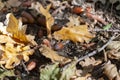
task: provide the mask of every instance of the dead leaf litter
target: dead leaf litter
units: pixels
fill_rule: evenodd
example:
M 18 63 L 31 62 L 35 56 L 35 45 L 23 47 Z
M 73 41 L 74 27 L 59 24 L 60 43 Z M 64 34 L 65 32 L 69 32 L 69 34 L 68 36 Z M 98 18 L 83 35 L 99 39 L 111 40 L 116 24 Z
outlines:
M 95 0 L 97 1 L 91 0 L 38 0 L 0 0 L 0 80 L 120 80 L 120 64 L 119 66 L 120 58 L 120 13 L 120 0 Z

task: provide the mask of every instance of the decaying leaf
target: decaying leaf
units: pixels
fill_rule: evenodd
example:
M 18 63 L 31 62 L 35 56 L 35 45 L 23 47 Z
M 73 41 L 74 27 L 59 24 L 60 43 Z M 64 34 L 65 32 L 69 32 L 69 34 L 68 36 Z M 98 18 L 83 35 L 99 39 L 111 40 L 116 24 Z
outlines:
M 79 22 L 80 17 L 74 18 L 76 17 L 70 16 L 69 19 L 70 22 L 69 22 L 65 25 L 70 26 L 79 26 L 80 24 L 80 20 Z
M 41 72 L 40 76 L 40 80 L 59 80 L 60 74 L 60 69 L 58 63 L 56 63 L 52 65 L 48 65 L 44 68 L 41 68 L 40 71 Z
M 5 6 L 3 2 L 0 0 L 0 10 Z
M 103 62 L 100 60 L 95 60 L 93 57 L 89 58 L 89 57 L 84 60 L 86 61 L 82 61 L 79 63 L 83 68 L 83 72 L 80 74 L 85 75 L 87 74 L 93 70 L 94 66 L 98 65 Z
M 64 64 L 65 63 L 70 61 L 70 59 L 64 57 L 57 54 L 58 53 L 45 45 L 41 45 L 43 46 L 39 49 L 41 51 L 42 55 L 46 56 L 46 57 L 51 59 L 52 62 L 59 62 Z
M 86 74 L 85 76 L 81 76 L 74 79 L 74 80 L 89 80 L 88 77 L 90 77 L 91 76 L 91 74 Z M 90 80 L 91 80 L 91 79 Z
M 108 57 L 108 58 L 113 59 L 115 59 L 120 60 L 120 52 L 116 51 L 118 50 L 113 49 L 111 50 L 106 52 Z
M 85 42 L 83 41 L 88 42 L 93 38 L 93 35 L 88 32 L 87 25 L 79 25 L 81 26 L 68 27 L 64 27 L 60 30 L 53 33 L 55 34 L 53 34 L 55 39 L 60 40 L 72 40 L 74 42 Z
M 5 80 L 3 78 L 6 76 L 10 76 L 8 77 L 12 76 L 15 76 L 14 71 L 15 70 L 6 70 L 0 69 L 0 80 Z
M 9 34 L 6 30 L 6 25 L 5 27 L 1 21 L 0 23 L 0 33 L 3 34 Z
M 76 68 L 76 62 L 72 62 L 69 66 L 65 67 L 67 68 L 63 70 L 61 74 L 61 76 L 59 80 L 71 80 L 72 76 L 76 75 L 75 74 Z
M 119 74 L 117 70 L 117 68 L 113 63 L 112 65 L 110 61 L 107 61 L 109 62 L 105 64 L 104 67 L 104 74 L 111 80 L 120 80 L 120 78 Z
M 91 65 L 95 66 L 103 62 L 100 60 L 95 60 L 93 57 L 89 58 L 89 57 L 84 60 L 86 61 L 82 61 L 81 60 L 80 65 L 83 67 Z
M 9 0 L 5 3 L 8 3 L 6 5 L 9 7 L 17 7 L 21 5 L 21 2 L 18 0 Z
M 0 58 L 0 63 L 1 65 L 5 65 L 5 68 L 10 69 L 15 67 L 15 66 L 20 64 L 21 60 L 28 61 L 29 59 L 29 55 L 32 55 L 34 51 L 34 49 L 29 48 L 32 46 L 29 44 L 24 44 L 27 43 L 31 43 L 32 45 L 36 45 L 35 41 L 33 40 L 34 38 L 33 36 L 25 35 L 26 27 L 22 26 L 22 24 L 21 20 L 17 20 L 13 15 L 14 14 L 10 13 L 8 14 L 7 15 L 7 21 L 6 19 L 7 23 L 6 21 L 7 28 L 5 25 L 4 27 L 2 23 L 1 22 L 1 26 L 0 26 L 2 30 L 1 29 L 0 40 L 0 53 L 1 51 L 0 55 L 1 53 Z
M 6 24 L 7 22 L 7 30 L 6 28 L 7 32 L 11 33 L 13 38 L 19 40 L 17 41 L 25 42 L 25 43 L 29 42 L 26 37 L 25 33 L 26 29 L 26 26 L 24 25 L 22 25 L 22 23 L 21 19 L 17 20 L 12 13 L 8 13 L 10 14 L 7 14 L 6 18 L 7 18 L 6 22 L 7 20 Z
M 51 5 L 52 4 L 48 5 L 46 9 L 42 7 L 44 6 L 40 5 L 40 13 L 45 16 L 46 20 L 47 33 L 49 38 L 51 38 L 51 28 L 54 23 L 54 19 L 50 13 L 49 14 L 49 10 L 51 6 Z
M 4 43 L 8 43 L 6 42 L 11 43 L 15 44 L 16 43 L 12 38 L 7 36 L 8 35 L 0 35 L 0 42 L 1 44 Z
M 2 51 L 0 60 L 0 64 L 5 64 L 5 68 L 9 69 L 13 68 L 17 65 L 20 64 L 21 60 L 23 60 L 28 61 L 29 59 L 29 55 L 32 55 L 34 51 L 35 50 L 30 49 L 30 46 L 27 46 L 23 44 L 19 44 L 15 43 L 14 44 L 9 42 L 7 43 L 4 44 L 6 45 L 0 45 L 0 50 Z
M 114 49 L 119 50 L 120 48 L 120 41 L 113 41 L 109 44 L 108 44 L 107 48 L 110 49 Z
M 46 20 L 46 24 L 47 30 L 48 38 L 51 38 L 51 28 L 54 23 L 54 19 L 50 13 L 49 14 L 49 10 L 51 6 L 51 4 L 47 6 L 46 5 L 46 9 L 38 2 L 34 3 L 32 3 L 31 8 L 34 9 L 35 9 L 40 13 L 45 16 Z
M 72 76 L 76 75 L 75 74 L 76 66 L 76 62 L 72 62 L 69 66 L 67 66 L 65 70 L 61 70 L 59 67 L 58 63 L 56 63 L 52 65 L 48 65 L 44 68 L 41 68 L 40 72 L 41 72 L 40 76 L 40 80 L 71 80 Z

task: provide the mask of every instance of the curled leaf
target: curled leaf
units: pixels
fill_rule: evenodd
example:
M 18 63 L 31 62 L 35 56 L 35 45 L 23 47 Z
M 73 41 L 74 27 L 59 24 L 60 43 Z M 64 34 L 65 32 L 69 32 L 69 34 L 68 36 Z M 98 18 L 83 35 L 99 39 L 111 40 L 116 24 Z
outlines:
M 0 0 L 0 10 L 5 6 L 3 2 Z
M 95 60 L 93 57 L 89 58 L 89 57 L 84 60 L 86 61 L 81 61 L 80 63 L 82 67 L 89 66 L 90 65 L 95 66 L 103 62 L 100 60 Z
M 40 76 L 40 80 L 59 80 L 60 74 L 60 69 L 58 63 L 56 63 L 52 65 L 48 65 L 44 68 L 41 68 L 40 72 L 41 72 Z
M 110 49 L 114 49 L 119 50 L 120 48 L 120 41 L 113 41 L 109 44 L 108 44 L 107 48 Z
M 2 51 L 0 60 L 0 64 L 5 64 L 5 68 L 9 69 L 13 68 L 17 65 L 20 64 L 21 60 L 23 60 L 28 61 L 29 59 L 29 55 L 32 55 L 34 51 L 35 50 L 31 50 L 30 47 L 31 46 L 27 46 L 23 44 L 19 44 L 15 43 L 14 44 L 12 43 L 8 43 L 10 42 L 6 43 L 5 45 L 0 45 L 0 50 Z
M 53 34 L 55 39 L 60 40 L 70 40 L 74 42 L 85 42 L 83 41 L 88 42 L 93 38 L 93 35 L 92 34 L 88 32 L 87 25 L 79 25 L 81 26 L 68 27 L 64 27 L 60 30 L 53 33 L 55 34 Z
M 14 71 L 15 70 L 8 70 L 0 69 L 0 80 L 5 80 L 3 79 L 7 76 L 12 77 L 10 76 L 15 76 Z
M 25 43 L 29 42 L 26 37 L 25 33 L 26 29 L 26 26 L 24 25 L 22 25 L 22 23 L 21 19 L 17 20 L 12 13 L 8 13 L 10 14 L 7 14 L 6 18 L 7 18 L 6 22 L 7 20 L 7 28 L 6 29 L 8 33 L 11 33 L 13 38 L 18 40 L 15 41 L 25 42 Z
M 63 64 L 64 64 L 70 61 L 70 59 L 64 57 L 57 54 L 58 53 L 45 45 L 41 45 L 43 46 L 38 50 L 40 50 L 42 54 L 48 58 L 49 58 L 53 61 L 51 62 L 59 62 Z
M 54 19 L 50 13 L 49 14 L 49 10 L 51 6 L 51 5 L 52 4 L 48 5 L 46 9 L 44 8 L 43 7 L 41 4 L 40 9 L 41 14 L 45 16 L 46 20 L 47 33 L 49 38 L 51 38 L 51 28 L 54 23 Z
M 8 0 L 6 5 L 9 7 L 17 7 L 21 5 L 21 2 L 18 0 Z
M 120 80 L 120 78 L 119 74 L 117 70 L 117 68 L 113 63 L 112 65 L 109 61 L 108 63 L 104 65 L 104 74 L 111 80 Z
M 76 75 L 75 74 L 76 68 L 76 62 L 75 61 L 73 62 L 68 66 L 67 66 L 65 70 L 62 71 L 61 76 L 59 80 L 71 80 L 72 76 Z
M 107 51 L 107 54 L 108 58 L 113 59 L 115 59 L 119 60 L 120 58 L 120 52 L 116 51 L 118 50 L 112 49 L 114 50 Z

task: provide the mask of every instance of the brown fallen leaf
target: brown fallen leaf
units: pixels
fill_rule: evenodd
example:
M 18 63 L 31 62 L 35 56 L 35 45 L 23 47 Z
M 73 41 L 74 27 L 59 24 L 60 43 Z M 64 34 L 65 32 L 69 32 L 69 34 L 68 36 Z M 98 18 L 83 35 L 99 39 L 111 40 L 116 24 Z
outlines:
M 87 58 L 83 61 L 79 62 L 79 63 L 83 68 L 83 72 L 80 74 L 85 75 L 92 71 L 96 65 L 98 65 L 103 62 L 100 60 L 95 60 L 92 56 L 90 59 L 89 57 Z
M 1 0 L 0 3 L 0 10 L 5 6 L 3 2 Z
M 93 57 L 89 58 L 89 57 L 84 60 L 86 61 L 82 61 L 81 60 L 80 65 L 83 67 L 91 65 L 95 66 L 103 62 L 100 60 L 95 60 Z
M 80 19 L 79 21 L 80 17 L 76 17 L 70 16 L 69 19 L 70 23 L 69 21 L 66 25 L 70 27 L 71 26 L 79 26 L 80 24 Z
M 86 74 L 85 76 L 81 76 L 74 79 L 75 80 L 87 80 L 89 79 L 87 78 L 91 76 L 91 74 Z
M 17 43 L 11 43 L 9 42 L 11 41 L 7 42 L 3 45 L 0 45 L 0 50 L 2 50 L 0 61 L 0 64 L 5 64 L 5 68 L 9 69 L 13 68 L 19 64 L 20 64 L 21 60 L 28 61 L 29 59 L 29 55 L 32 55 L 34 51 L 35 50 L 30 49 L 30 47 L 31 46 Z
M 109 62 L 105 64 L 103 68 L 104 68 L 104 73 L 109 79 L 110 80 L 120 80 L 120 78 L 119 74 L 117 70 L 117 67 L 109 61 L 107 61 Z
M 116 51 L 118 50 L 113 49 L 111 50 L 106 52 L 108 57 L 108 58 L 113 59 L 115 59 L 120 60 L 120 52 Z
M 109 44 L 108 44 L 107 48 L 110 49 L 114 49 L 119 50 L 120 48 L 120 41 L 113 41 Z
M 81 26 L 68 27 L 64 27 L 60 30 L 53 33 L 55 39 L 60 40 L 70 40 L 74 42 L 84 42 L 84 41 L 88 43 L 93 37 L 94 36 L 90 33 L 88 31 L 87 25 L 79 25 Z
M 26 26 L 24 25 L 22 25 L 22 23 L 21 19 L 17 20 L 12 13 L 8 13 L 10 14 L 7 14 L 6 18 L 7 18 L 6 22 L 7 20 L 7 26 L 6 30 L 7 32 L 12 34 L 11 38 L 12 36 L 14 39 L 18 39 L 15 41 L 18 41 L 28 43 L 29 42 L 26 37 L 25 33 L 26 29 Z
M 45 16 L 46 20 L 46 24 L 47 30 L 48 38 L 51 38 L 51 28 L 54 23 L 54 19 L 50 13 L 49 14 L 49 10 L 51 6 L 51 5 L 52 4 L 48 5 L 46 9 L 42 7 L 44 6 L 40 5 L 40 13 Z
M 17 7 L 21 5 L 21 2 L 18 0 L 9 0 L 5 3 L 8 3 L 6 5 L 9 7 Z
M 53 50 L 49 47 L 45 46 L 47 45 L 42 45 L 40 49 L 39 49 L 42 55 L 43 55 L 48 58 L 50 58 L 53 63 L 57 62 L 61 62 L 59 63 L 64 64 L 72 60 L 68 59 L 70 58 L 66 58 L 57 54 L 57 52 Z

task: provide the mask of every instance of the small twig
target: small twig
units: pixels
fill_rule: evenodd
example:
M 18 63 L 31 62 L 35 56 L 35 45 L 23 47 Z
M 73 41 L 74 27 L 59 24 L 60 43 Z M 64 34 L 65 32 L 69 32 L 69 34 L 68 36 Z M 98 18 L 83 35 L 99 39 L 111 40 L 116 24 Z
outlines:
M 109 30 L 97 29 L 93 29 L 95 30 L 90 30 L 88 31 L 100 32 L 120 32 L 120 30 L 116 29 L 117 30 Z
M 22 64 L 24 68 L 28 75 L 30 73 L 27 68 L 23 61 L 21 61 Z
M 103 19 L 98 17 L 98 15 L 95 15 L 91 13 L 87 12 L 86 15 L 88 17 L 98 21 L 105 25 L 107 25 L 107 22 Z
M 63 10 L 70 5 L 65 1 L 63 2 L 59 5 L 59 9 L 58 7 L 55 11 L 53 11 L 52 15 L 54 16 L 55 15 L 59 12 L 62 13 L 62 9 Z M 64 4 L 64 5 L 63 6 L 63 4 Z
M 110 42 L 114 39 L 120 35 L 120 34 L 117 36 L 116 37 L 116 33 L 114 33 L 114 35 L 110 38 L 108 42 L 100 48 L 96 50 L 92 51 L 94 52 L 87 53 L 85 54 L 89 54 L 81 57 L 77 60 L 76 59 L 76 63 L 77 63 L 82 60 L 83 60 L 88 57 L 90 57 L 102 51 L 103 49 L 104 51 L 105 46 L 106 48 L 109 43 L 110 45 Z M 63 70 L 67 69 L 68 65 L 69 67 L 72 62 L 70 62 L 64 66 L 63 69 Z
M 114 33 L 114 35 L 110 38 L 108 42 L 100 48 L 99 48 L 96 50 L 92 52 L 86 54 L 89 54 L 82 57 L 81 57 L 76 61 L 78 62 L 85 59 L 85 58 L 90 57 L 100 52 L 104 49 L 106 49 L 104 48 L 108 46 L 107 45 L 111 43 L 112 40 L 116 38 L 115 34 L 116 36 L 116 33 Z M 119 36 L 119 35 L 118 34 L 118 36 Z

